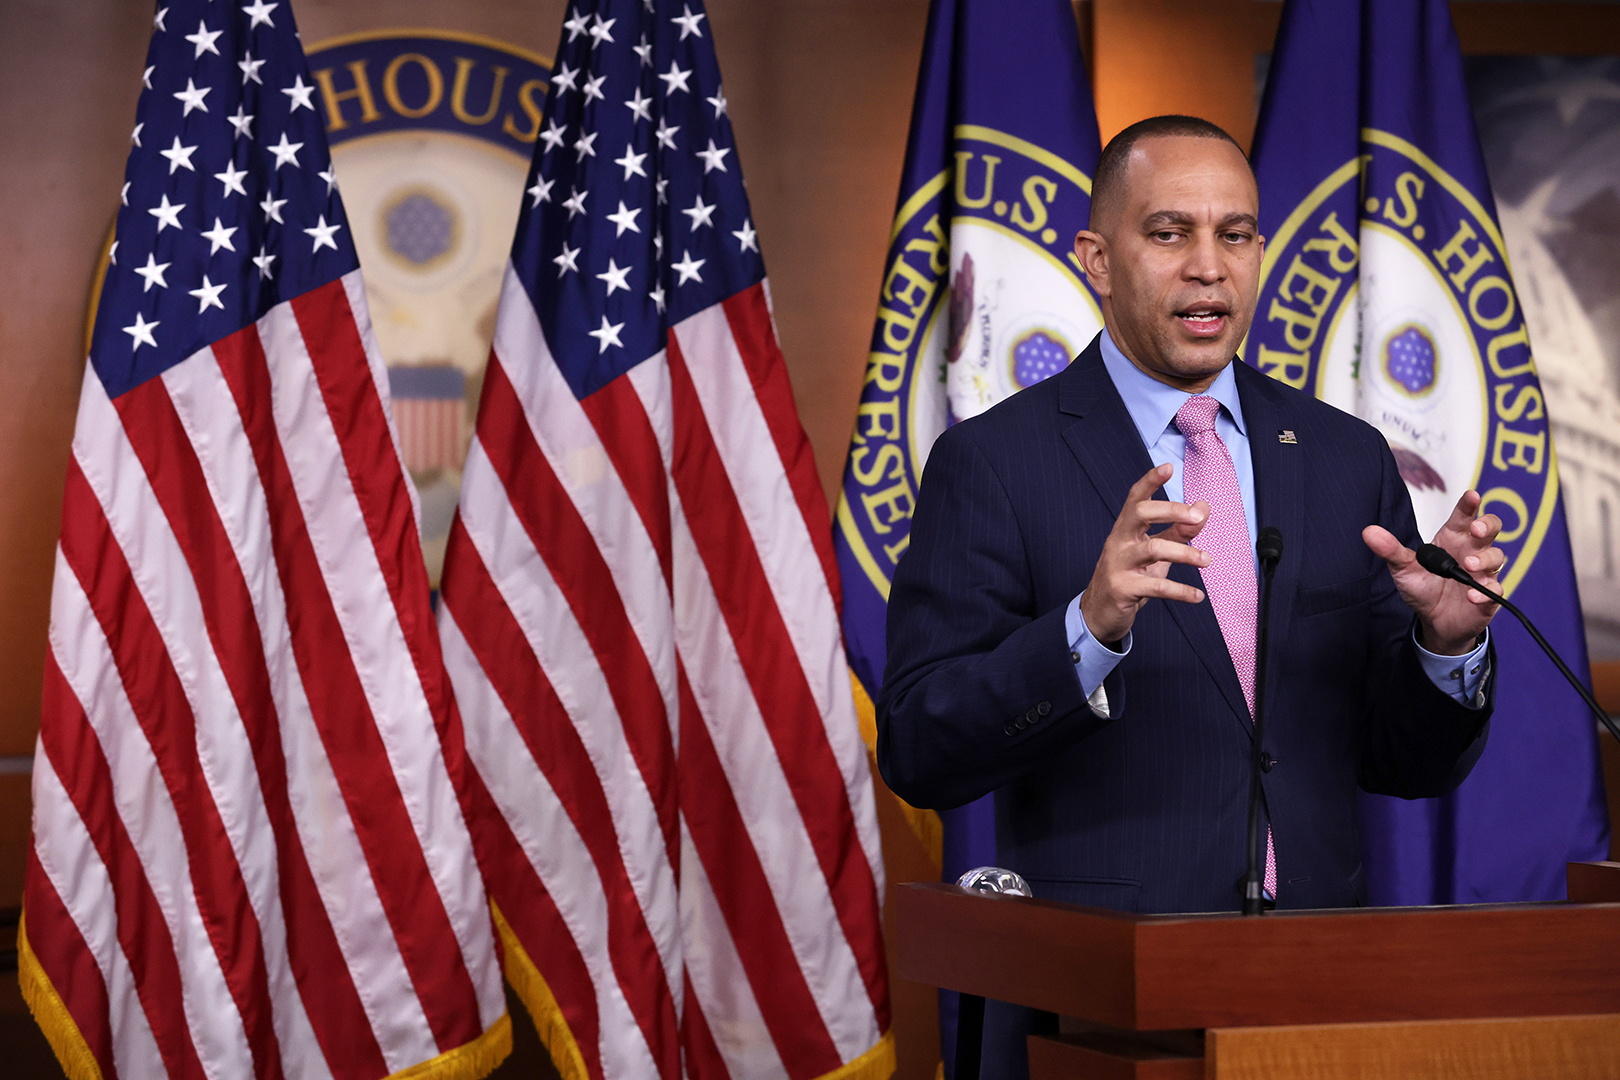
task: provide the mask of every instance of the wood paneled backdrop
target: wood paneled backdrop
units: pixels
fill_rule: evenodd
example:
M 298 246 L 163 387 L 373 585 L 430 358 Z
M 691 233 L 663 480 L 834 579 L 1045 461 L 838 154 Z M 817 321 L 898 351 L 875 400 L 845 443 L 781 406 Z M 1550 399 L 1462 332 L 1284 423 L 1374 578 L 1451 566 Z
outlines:
M 0 598 L 0 911 L 18 903 L 28 832 L 28 776 L 18 766 L 32 751 L 37 728 L 52 563 L 67 456 L 83 363 L 83 322 L 91 276 L 115 211 L 150 25 L 150 4 L 129 0 L 8 0 L 0 6 Z M 835 497 L 858 394 L 902 160 L 927 0 L 710 0 L 709 9 L 800 415 L 812 442 L 829 501 Z M 1282 5 L 1266 0 L 1096 0 L 1077 4 L 1104 139 L 1142 116 L 1179 111 L 1207 116 L 1247 143 L 1255 121 L 1255 56 L 1269 52 Z M 480 33 L 550 56 L 558 39 L 564 0 L 297 0 L 297 15 L 305 41 L 383 27 L 434 27 Z M 1453 4 L 1465 50 L 1480 54 L 1620 55 L 1620 4 L 1479 2 Z M 921 1079 L 934 1073 L 932 992 L 896 986 L 903 1077 Z M 0 1048 L 38 1053 L 10 973 L 0 974 Z M 931 867 L 902 823 L 885 815 L 891 879 L 929 877 Z M 1620 671 L 1598 673 L 1612 708 L 1620 708 Z M 1610 793 L 1620 790 L 1620 760 L 1610 758 Z

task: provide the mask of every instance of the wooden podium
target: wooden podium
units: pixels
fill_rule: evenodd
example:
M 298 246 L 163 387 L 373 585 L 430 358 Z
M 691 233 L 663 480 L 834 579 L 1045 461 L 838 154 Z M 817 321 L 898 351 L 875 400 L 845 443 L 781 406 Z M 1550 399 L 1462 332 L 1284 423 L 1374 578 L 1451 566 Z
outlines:
M 896 974 L 902 978 L 1059 1014 L 1058 1035 L 1030 1037 L 1030 1080 L 1335 1080 L 1493 1078 L 1620 1079 L 1620 863 L 1570 864 L 1570 903 L 1273 912 L 1257 918 L 1234 914 L 1143 916 L 921 882 L 896 889 Z

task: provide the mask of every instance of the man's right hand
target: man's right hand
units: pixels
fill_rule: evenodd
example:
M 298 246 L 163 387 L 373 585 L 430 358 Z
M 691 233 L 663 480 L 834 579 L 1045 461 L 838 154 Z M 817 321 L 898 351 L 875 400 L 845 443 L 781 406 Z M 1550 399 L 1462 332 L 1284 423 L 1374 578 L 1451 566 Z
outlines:
M 1190 505 L 1153 499 L 1153 494 L 1173 475 L 1172 466 L 1165 464 L 1151 470 L 1133 485 L 1102 551 L 1079 607 L 1088 629 L 1099 642 L 1112 646 L 1123 639 L 1133 626 L 1135 615 L 1149 599 L 1158 598 L 1193 603 L 1203 602 L 1204 592 L 1167 578 L 1170 563 L 1181 563 L 1201 568 L 1209 565 L 1209 555 L 1189 545 L 1209 518 L 1209 505 L 1203 501 Z M 1160 524 L 1169 527 L 1150 537 L 1147 530 Z

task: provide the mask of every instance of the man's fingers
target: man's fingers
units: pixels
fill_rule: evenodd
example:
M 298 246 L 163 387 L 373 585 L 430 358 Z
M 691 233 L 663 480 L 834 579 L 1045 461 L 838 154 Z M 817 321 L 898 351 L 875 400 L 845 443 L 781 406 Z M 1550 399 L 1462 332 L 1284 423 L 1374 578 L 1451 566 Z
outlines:
M 1398 571 L 1404 569 L 1415 561 L 1415 553 L 1406 547 L 1386 529 L 1377 525 L 1371 525 L 1364 528 L 1362 535 L 1364 542 L 1373 552 L 1388 563 L 1392 571 Z
M 1141 502 L 1151 500 L 1154 493 L 1169 479 L 1173 472 L 1173 467 L 1167 464 L 1152 468 L 1132 485 L 1125 502 L 1127 510 Z
M 1161 562 L 1179 563 L 1201 568 L 1209 565 L 1210 556 L 1202 550 L 1184 543 L 1166 538 L 1165 533 L 1144 541 L 1133 550 L 1133 563 L 1137 566 L 1147 566 Z
M 1192 604 L 1202 603 L 1205 595 L 1203 591 L 1168 578 L 1161 578 L 1154 576 L 1142 576 L 1136 590 L 1143 599 L 1154 598 L 1179 601 Z
M 1482 499 L 1478 492 L 1471 489 L 1462 493 L 1447 520 L 1441 528 L 1440 534 L 1451 533 L 1460 538 L 1473 536 L 1473 528 Z M 1441 543 L 1438 534 L 1435 542 L 1449 549 L 1450 545 Z

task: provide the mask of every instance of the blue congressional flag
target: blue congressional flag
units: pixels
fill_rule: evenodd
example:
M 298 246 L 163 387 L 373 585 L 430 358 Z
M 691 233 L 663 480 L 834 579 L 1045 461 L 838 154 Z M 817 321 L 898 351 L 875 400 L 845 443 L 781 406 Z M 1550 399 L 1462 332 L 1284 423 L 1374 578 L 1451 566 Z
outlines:
M 1547 412 L 1472 118 L 1450 12 L 1442 0 L 1289 0 L 1282 21 L 1254 147 L 1266 248 L 1258 308 L 1244 356 L 1261 370 L 1364 418 L 1385 433 L 1410 492 L 1423 535 L 1433 535 L 1463 491 L 1475 487 L 1505 524 L 1499 543 L 1508 556 L 1504 588 L 1580 673 L 1587 670 L 1582 621 Z M 1487 749 L 1466 784 L 1450 798 L 1412 803 L 1367 796 L 1363 805 L 1369 887 L 1375 902 L 1389 904 L 1542 900 L 1564 896 L 1566 860 L 1604 858 L 1608 832 L 1592 717 L 1518 626 L 1505 614 L 1492 624 L 1499 666 L 1497 706 Z
M 905 164 L 867 367 L 838 510 L 835 542 L 844 594 L 843 627 L 850 666 L 868 719 L 885 664 L 884 628 L 890 580 L 907 546 L 914 498 L 931 445 L 945 427 L 1063 369 L 1101 328 L 1100 310 L 1071 251 L 1075 234 L 1089 223 L 1090 179 L 1101 148 L 1072 8 L 1066 0 L 1040 0 L 1012 5 L 985 0 L 935 0 L 931 7 Z M 995 859 L 991 796 L 944 815 L 943 862 L 946 878 Z M 909 818 L 927 846 L 938 840 L 939 824 L 932 814 L 912 812 Z

